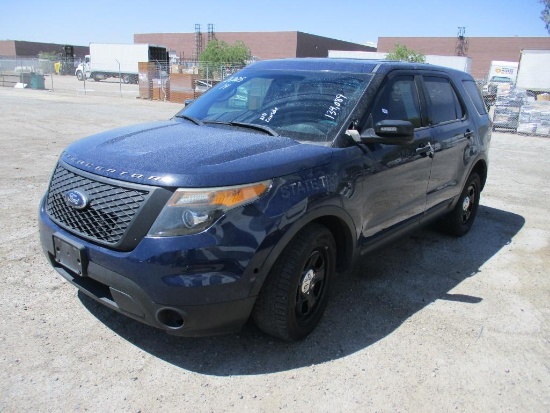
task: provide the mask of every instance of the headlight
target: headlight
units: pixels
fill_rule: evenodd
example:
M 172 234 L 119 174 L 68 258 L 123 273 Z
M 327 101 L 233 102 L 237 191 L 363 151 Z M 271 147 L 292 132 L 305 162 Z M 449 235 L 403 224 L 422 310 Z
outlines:
M 207 228 L 223 215 L 227 210 L 253 202 L 265 193 L 270 187 L 272 182 L 270 180 L 257 183 L 228 187 L 193 189 L 177 189 L 159 215 L 149 232 L 148 236 L 174 236 L 195 234 Z

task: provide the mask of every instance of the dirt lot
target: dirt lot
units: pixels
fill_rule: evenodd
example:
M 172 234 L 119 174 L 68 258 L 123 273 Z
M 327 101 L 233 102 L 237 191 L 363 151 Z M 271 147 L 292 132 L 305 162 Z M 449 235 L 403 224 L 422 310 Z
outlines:
M 49 267 L 39 248 L 36 223 L 38 204 L 60 151 L 72 140 L 113 127 L 172 116 L 180 107 L 175 104 L 137 100 L 137 86 L 127 85 L 121 99 L 117 83 L 86 83 L 94 92 L 81 93 L 83 84 L 71 78 L 54 77 L 54 92 L 0 88 L 0 158 L 4 173 L 0 177 L 0 311 L 0 412 L 49 412 L 72 411 L 113 412 L 452 412 L 550 412 L 550 188 L 550 139 L 493 133 L 490 173 L 476 224 L 466 238 L 454 239 L 427 228 L 371 256 L 338 279 L 324 321 L 310 337 L 297 344 L 282 343 L 261 334 L 252 324 L 236 335 L 196 339 L 175 338 L 116 314 L 80 294 Z

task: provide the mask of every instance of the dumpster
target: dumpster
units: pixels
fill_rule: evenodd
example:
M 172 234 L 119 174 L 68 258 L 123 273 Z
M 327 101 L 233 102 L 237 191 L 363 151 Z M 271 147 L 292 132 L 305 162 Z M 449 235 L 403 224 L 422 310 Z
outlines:
M 44 76 L 36 73 L 31 73 L 31 80 L 30 85 L 31 83 L 31 89 L 45 89 L 45 83 Z
M 31 73 L 25 72 L 21 73 L 20 74 L 20 83 L 24 84 L 26 86 L 24 87 L 29 87 L 31 82 Z

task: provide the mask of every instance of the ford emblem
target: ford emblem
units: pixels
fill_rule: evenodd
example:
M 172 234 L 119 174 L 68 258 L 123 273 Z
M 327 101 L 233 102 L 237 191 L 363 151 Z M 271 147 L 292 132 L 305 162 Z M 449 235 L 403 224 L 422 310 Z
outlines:
M 88 206 L 89 200 L 87 196 L 82 192 L 78 190 L 70 190 L 64 194 L 64 199 L 67 205 L 75 209 L 80 210 L 84 209 Z

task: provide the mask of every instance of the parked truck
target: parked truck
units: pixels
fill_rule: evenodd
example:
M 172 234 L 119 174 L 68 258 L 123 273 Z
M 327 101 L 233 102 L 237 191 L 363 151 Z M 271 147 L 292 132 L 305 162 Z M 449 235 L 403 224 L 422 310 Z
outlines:
M 488 106 L 494 105 L 500 84 L 508 87 L 515 84 L 518 71 L 518 62 L 504 61 L 492 61 L 488 73 L 486 82 L 482 90 L 482 94 L 485 102 Z
M 517 88 L 535 92 L 536 95 L 546 92 L 550 92 L 550 50 L 529 50 L 521 50 L 517 81 Z
M 147 44 L 118 44 L 90 43 L 90 55 L 85 56 L 84 62 L 80 63 L 76 69 L 75 74 L 79 80 L 84 80 L 84 77 L 93 79 L 99 81 L 109 78 L 121 78 L 124 83 L 138 83 L 138 62 L 150 62 L 167 63 L 169 58 L 167 49 L 165 47 Z
M 518 70 L 518 62 L 504 61 L 492 61 L 488 74 L 487 83 L 507 83 L 514 84 L 516 81 Z

